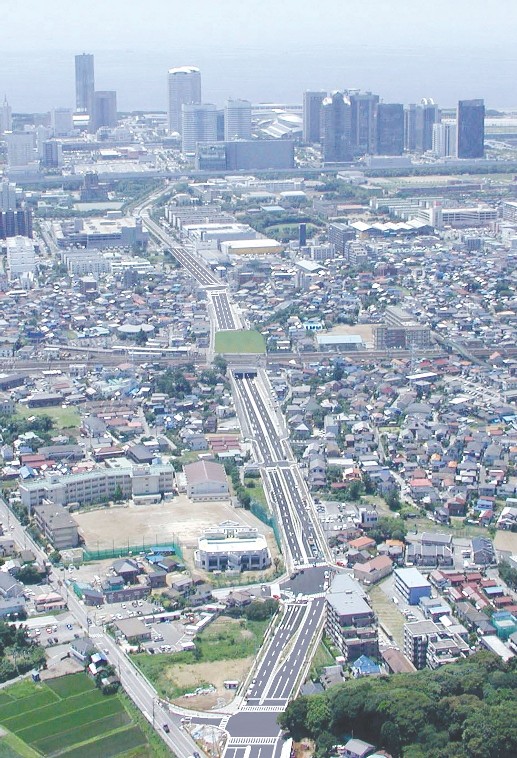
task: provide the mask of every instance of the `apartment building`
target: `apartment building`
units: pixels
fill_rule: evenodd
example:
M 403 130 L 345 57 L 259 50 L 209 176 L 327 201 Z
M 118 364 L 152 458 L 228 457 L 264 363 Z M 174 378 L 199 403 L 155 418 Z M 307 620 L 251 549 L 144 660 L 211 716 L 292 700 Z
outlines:
M 53 546 L 57 550 L 74 547 L 78 545 L 79 539 L 77 523 L 70 514 L 62 506 L 54 504 L 48 504 L 46 505 L 38 505 L 33 511 L 35 522 L 39 530 L 42 534 Z
M 338 574 L 333 579 L 326 597 L 326 632 L 348 662 L 355 660 L 361 655 L 378 656 L 378 633 L 376 616 L 368 603 L 366 594 L 357 581 L 348 575 Z

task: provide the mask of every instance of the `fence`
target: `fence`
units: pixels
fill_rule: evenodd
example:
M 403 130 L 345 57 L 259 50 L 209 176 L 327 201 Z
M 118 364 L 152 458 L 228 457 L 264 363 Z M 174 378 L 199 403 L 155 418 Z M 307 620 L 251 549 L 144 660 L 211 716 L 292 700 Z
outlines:
M 262 505 L 256 501 L 252 500 L 250 507 L 250 510 L 257 518 L 268 526 L 273 530 L 279 551 L 282 552 L 282 546 L 279 528 L 275 517 L 266 511 Z
M 143 540 L 141 543 L 134 545 L 113 546 L 109 548 L 93 550 L 94 549 L 84 549 L 84 561 L 93 561 L 124 557 L 141 553 L 158 552 L 162 551 L 174 553 L 177 557 L 182 558 L 182 552 L 180 547 L 177 543 L 169 541 L 161 543 L 155 542 L 147 543 Z

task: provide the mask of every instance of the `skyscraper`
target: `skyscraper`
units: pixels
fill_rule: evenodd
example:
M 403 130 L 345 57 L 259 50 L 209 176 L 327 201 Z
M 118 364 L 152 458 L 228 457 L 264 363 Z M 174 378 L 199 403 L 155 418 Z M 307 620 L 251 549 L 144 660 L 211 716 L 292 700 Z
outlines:
M 323 91 L 305 91 L 303 97 L 303 141 L 310 143 L 320 142 L 321 105 L 327 93 Z
M 251 139 L 251 105 L 250 101 L 239 99 L 234 100 L 230 99 L 225 103 L 224 120 L 224 139 L 227 141 L 235 139 Z
M 351 143 L 352 147 L 357 154 L 371 154 L 375 152 L 376 146 L 376 109 L 380 97 L 369 92 L 365 93 L 351 92 L 349 96 L 351 105 Z
M 377 106 L 377 153 L 381 155 L 402 155 L 404 148 L 404 109 L 402 104 L 391 104 L 379 103 Z
M 182 152 L 186 154 L 194 154 L 196 150 L 196 144 L 199 142 L 209 142 L 216 141 L 217 137 L 217 107 L 212 104 L 182 104 Z
M 425 152 L 432 149 L 432 145 L 433 125 L 440 122 L 440 112 L 438 107 L 431 98 L 424 98 L 416 109 L 415 130 L 415 149 L 419 152 Z
M 191 66 L 185 66 L 183 67 L 173 68 L 168 70 L 168 120 L 169 132 L 177 132 L 181 133 L 182 125 L 182 106 L 201 103 L 201 77 L 199 68 Z
M 93 128 L 95 131 L 104 126 L 109 127 L 115 127 L 117 123 L 117 104 L 116 91 L 96 91 L 94 94 L 93 121 Z
M 76 95 L 76 108 L 79 113 L 87 113 L 91 116 L 93 111 L 94 95 L 95 88 L 94 79 L 94 56 L 91 54 L 83 54 L 75 56 L 75 73 Z
M 12 110 L 5 96 L 2 106 L 0 108 L 0 134 L 5 132 L 12 131 Z
M 323 162 L 343 162 L 351 159 L 351 146 L 350 142 L 351 122 L 351 105 L 348 96 L 338 91 L 323 99 L 321 106 L 321 140 L 323 148 Z
M 484 157 L 484 128 L 485 108 L 483 99 L 475 99 L 471 100 L 458 101 L 457 116 L 457 157 L 472 159 Z

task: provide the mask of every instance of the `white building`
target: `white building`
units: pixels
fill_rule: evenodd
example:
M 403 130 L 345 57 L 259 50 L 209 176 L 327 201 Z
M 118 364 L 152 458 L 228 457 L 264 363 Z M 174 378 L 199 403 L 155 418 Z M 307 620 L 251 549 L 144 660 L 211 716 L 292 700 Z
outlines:
M 73 132 L 73 111 L 69 108 L 54 108 L 51 112 L 51 125 L 54 137 L 67 136 Z
M 195 553 L 195 565 L 207 571 L 221 571 L 232 570 L 236 571 L 253 570 L 263 570 L 271 565 L 271 558 L 265 537 L 258 532 L 256 528 L 245 526 L 232 521 L 224 521 L 219 526 L 208 529 L 203 536 L 198 539 L 198 549 Z
M 237 139 L 251 139 L 251 104 L 249 101 L 240 99 L 230 99 L 225 103 L 224 118 L 224 137 L 226 141 Z
M 181 133 L 182 125 L 182 107 L 184 104 L 201 103 L 201 76 L 198 68 L 191 66 L 183 66 L 185 67 L 171 68 L 168 72 L 168 120 L 169 132 L 176 132 Z
M 5 140 L 7 144 L 7 161 L 9 167 L 25 167 L 35 160 L 34 145 L 34 132 L 10 132 L 5 134 Z
M 30 238 L 18 236 L 5 239 L 5 244 L 7 248 L 7 268 L 9 281 L 19 279 L 25 274 L 34 275 L 36 266 L 34 243 Z
M 200 103 L 195 104 L 182 104 L 182 152 L 185 154 L 195 154 L 197 142 L 209 142 L 216 141 L 217 137 L 217 108 L 214 104 Z
M 456 137 L 457 129 L 455 121 L 447 121 L 445 120 L 440 123 L 433 124 L 432 139 L 432 151 L 435 156 L 440 157 L 456 157 Z
M 84 504 L 96 504 L 113 498 L 118 491 L 125 498 L 146 501 L 160 499 L 161 495 L 174 490 L 174 471 L 171 466 L 128 466 L 127 467 L 101 468 L 80 474 L 54 475 L 22 483 L 20 487 L 21 502 L 30 512 L 45 501 L 49 501 L 56 505 L 66 505 L 73 502 Z
M 211 461 L 201 460 L 184 466 L 184 471 L 187 483 L 187 494 L 190 499 L 203 501 L 212 500 L 224 500 L 229 498 L 229 488 L 225 470 L 222 465 Z

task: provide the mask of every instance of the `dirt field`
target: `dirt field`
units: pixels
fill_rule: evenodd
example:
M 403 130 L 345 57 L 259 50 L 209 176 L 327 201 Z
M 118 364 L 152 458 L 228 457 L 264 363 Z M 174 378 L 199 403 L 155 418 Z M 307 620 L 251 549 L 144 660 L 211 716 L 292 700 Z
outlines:
M 183 707 L 202 710 L 209 710 L 218 704 L 218 700 L 224 700 L 227 704 L 233 699 L 235 692 L 224 688 L 224 681 L 230 679 L 241 681 L 245 678 L 251 667 L 254 657 L 249 657 L 237 660 L 175 665 L 170 671 L 169 677 L 177 686 L 188 687 L 194 690 L 202 684 L 211 684 L 216 687 L 216 691 L 210 694 L 196 696 L 191 698 L 181 697 L 172 701 Z
M 207 528 L 228 520 L 256 527 L 266 536 L 273 558 L 278 554 L 273 532 L 248 511 L 233 508 L 228 502 L 199 502 L 193 503 L 184 495 L 179 495 L 172 500 L 156 505 L 126 505 L 82 513 L 76 511 L 74 515 L 87 547 L 94 550 L 143 543 L 148 544 L 165 542 L 169 540 L 179 541 L 184 552 L 184 558 L 190 565 L 193 548 L 197 548 L 197 539 Z

